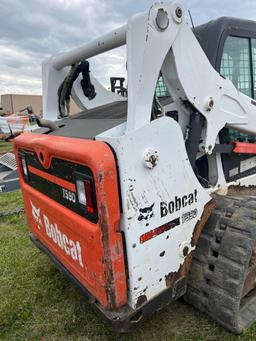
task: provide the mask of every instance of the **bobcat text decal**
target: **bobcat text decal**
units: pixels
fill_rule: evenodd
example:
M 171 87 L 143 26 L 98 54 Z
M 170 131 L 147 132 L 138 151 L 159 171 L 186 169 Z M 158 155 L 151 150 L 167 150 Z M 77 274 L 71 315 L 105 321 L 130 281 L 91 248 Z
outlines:
M 195 188 L 194 192 L 188 194 L 181 197 L 175 196 L 175 197 L 172 201 L 168 202 L 161 202 L 160 205 L 160 212 L 161 218 L 180 210 L 197 202 L 197 191 Z
M 30 200 L 32 210 L 32 214 L 39 230 L 44 229 L 47 236 L 61 249 L 70 257 L 75 261 L 77 261 L 82 268 L 84 267 L 82 257 L 82 252 L 81 247 L 79 241 L 74 241 L 71 239 L 64 233 L 59 228 L 56 223 L 50 223 L 49 219 L 44 213 L 41 219 L 40 208 L 37 208 Z

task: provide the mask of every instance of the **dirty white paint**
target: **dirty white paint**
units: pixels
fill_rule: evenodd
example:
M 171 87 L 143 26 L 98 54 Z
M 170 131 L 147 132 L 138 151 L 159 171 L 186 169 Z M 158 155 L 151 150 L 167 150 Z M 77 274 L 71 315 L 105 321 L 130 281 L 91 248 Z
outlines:
M 169 273 L 178 271 L 185 258 L 181 255 L 181 245 L 188 245 L 191 252 L 191 240 L 195 225 L 202 215 L 205 205 L 211 198 L 200 185 L 189 163 L 180 126 L 171 118 L 163 117 L 129 134 L 118 137 L 98 137 L 97 139 L 103 138 L 114 148 L 118 162 L 122 199 L 123 213 L 121 223 L 121 229 L 124 233 L 127 253 L 129 276 L 129 305 L 135 308 L 139 296 L 146 295 L 148 301 L 166 289 L 166 277 Z M 143 243 L 139 242 L 142 235 L 178 218 L 181 224 Z M 145 167 L 144 160 L 144 152 L 148 149 L 157 150 L 159 156 L 158 163 L 153 169 Z M 168 203 L 171 210 L 166 214 L 164 207 L 168 207 Z M 178 207 L 182 205 L 182 200 L 185 207 Z M 197 194 L 195 199 L 195 189 Z
M 214 70 L 185 19 L 185 10 L 179 2 L 153 4 L 148 12 L 136 15 L 128 20 L 125 37 L 119 44 L 127 43 L 128 101 L 128 111 L 127 122 L 95 137 L 110 144 L 115 152 L 118 165 L 123 210 L 120 227 L 124 234 L 126 246 L 129 277 L 128 281 L 129 291 L 128 304 L 135 309 L 139 298 L 145 295 L 148 301 L 166 289 L 166 275 L 177 272 L 184 261 L 183 248 L 188 248 L 188 252 L 192 251 L 191 240 L 195 226 L 202 215 L 205 205 L 210 199 L 210 193 L 227 187 L 220 156 L 213 157 L 210 164 L 215 169 L 211 174 L 210 188 L 206 189 L 202 188 L 192 169 L 186 152 L 184 140 L 186 126 L 191 113 L 190 107 L 183 104 L 186 100 L 205 117 L 206 123 L 201 145 L 205 154 L 211 155 L 220 130 L 225 126 L 236 128 L 252 134 L 256 134 L 255 119 L 255 107 L 250 98 L 240 93 L 229 80 L 223 78 Z M 57 88 L 67 73 L 67 67 L 56 71 L 52 58 L 44 63 L 43 76 L 44 106 L 47 117 L 52 119 L 57 112 Z M 182 118 L 178 123 L 169 117 L 163 117 L 151 122 L 151 109 L 156 84 L 160 70 L 178 111 Z M 106 93 L 99 86 L 98 97 L 87 106 L 77 82 L 74 89 L 78 105 L 94 107 L 121 99 Z M 157 163 L 153 167 L 144 160 L 148 153 L 157 156 Z M 165 231 L 165 225 L 170 222 L 176 222 L 174 227 Z M 91 44 L 83 49 L 83 59 L 91 49 Z M 77 49 L 68 55 L 77 60 Z M 155 229 L 161 232 L 152 239 Z M 183 14 L 177 18 L 177 8 Z M 246 163 L 243 168 L 249 167 Z M 97 46 L 95 53 L 99 50 Z

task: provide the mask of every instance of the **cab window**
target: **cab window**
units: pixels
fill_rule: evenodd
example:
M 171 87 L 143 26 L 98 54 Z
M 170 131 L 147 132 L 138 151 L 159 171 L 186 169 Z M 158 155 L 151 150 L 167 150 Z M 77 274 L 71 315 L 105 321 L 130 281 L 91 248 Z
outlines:
M 251 41 L 252 49 L 252 59 L 253 75 L 253 91 L 254 95 L 253 98 L 256 98 L 256 39 L 252 39 Z
M 250 97 L 254 97 L 254 93 L 252 85 L 252 73 L 250 57 L 251 59 L 250 42 L 249 38 L 244 38 L 229 36 L 225 43 L 221 63 L 220 73 L 226 78 L 232 81 L 233 83 L 239 91 Z M 255 46 L 256 49 L 256 43 Z
M 220 70 L 220 74 L 231 81 L 239 91 L 248 96 L 255 99 L 256 93 L 256 39 L 252 39 L 232 36 L 230 36 L 226 39 L 225 43 L 222 56 Z M 226 129 L 225 142 L 241 141 L 242 142 L 256 142 L 256 137 L 246 134 L 234 129 Z
M 162 76 L 160 76 L 157 83 L 156 90 L 156 95 L 157 97 L 161 97 L 168 96 L 169 94 L 165 83 Z

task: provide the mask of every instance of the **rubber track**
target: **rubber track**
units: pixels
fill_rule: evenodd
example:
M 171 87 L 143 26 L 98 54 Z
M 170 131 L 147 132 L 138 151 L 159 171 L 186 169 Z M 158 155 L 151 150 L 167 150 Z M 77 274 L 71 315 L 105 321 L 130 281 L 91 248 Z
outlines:
M 208 315 L 220 324 L 234 333 L 238 334 L 251 325 L 256 319 L 256 295 L 253 290 L 249 297 L 240 306 L 243 287 L 252 253 L 252 249 L 256 238 L 256 201 L 255 197 L 216 197 L 217 206 L 204 227 L 194 254 L 188 278 L 188 288 L 184 298 L 189 303 Z

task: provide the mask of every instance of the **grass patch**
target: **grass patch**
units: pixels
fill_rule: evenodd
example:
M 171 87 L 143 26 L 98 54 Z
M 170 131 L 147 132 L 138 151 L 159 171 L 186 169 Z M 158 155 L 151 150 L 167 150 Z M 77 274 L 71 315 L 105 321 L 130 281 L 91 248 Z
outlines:
M 20 190 L 15 191 L 6 193 L 1 193 L 0 196 L 0 211 L 10 210 L 12 209 L 19 208 L 24 206 L 23 203 L 22 196 Z
M 195 341 L 204 340 L 256 340 L 256 327 L 252 327 L 240 337 L 235 337 L 212 321 L 206 316 L 180 300 L 172 304 L 161 311 L 156 313 L 147 321 L 137 326 L 127 335 L 119 335 L 112 332 L 93 311 L 79 290 L 64 277 L 59 271 L 55 269 L 48 257 L 35 248 L 28 238 L 28 233 L 24 213 L 10 217 L 0 218 L 0 340 L 7 340 L 96 340 L 122 340 L 127 341 L 144 340 L 191 340 Z M 0 196 L 0 205 L 4 204 L 6 209 L 13 208 L 13 204 L 20 206 L 21 200 L 19 192 L 5 194 Z
M 12 142 L 0 141 L 0 155 L 5 153 L 8 152 L 13 151 L 13 146 Z

